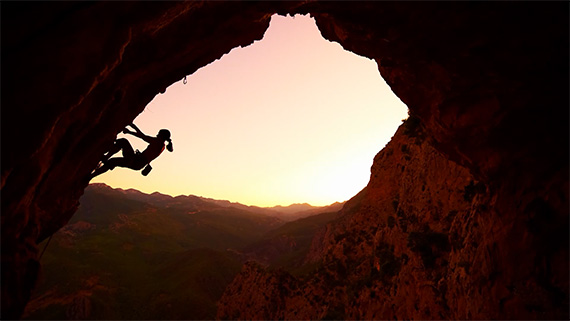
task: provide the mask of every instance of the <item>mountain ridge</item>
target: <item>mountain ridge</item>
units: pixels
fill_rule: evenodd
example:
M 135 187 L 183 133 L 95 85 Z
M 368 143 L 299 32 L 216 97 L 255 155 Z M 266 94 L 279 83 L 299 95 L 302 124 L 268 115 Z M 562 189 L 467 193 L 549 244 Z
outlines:
M 216 205 L 220 207 L 230 207 L 263 213 L 289 222 L 301 218 L 328 212 L 339 211 L 346 202 L 337 202 L 324 206 L 314 206 L 307 203 L 294 203 L 286 206 L 278 205 L 271 207 L 263 207 L 252 205 L 247 205 L 236 202 L 232 202 L 228 200 L 221 200 L 193 195 L 183 195 L 173 196 L 156 191 L 150 194 L 142 192 L 133 188 L 124 189 L 120 188 L 114 188 L 104 183 L 90 183 L 87 188 L 92 188 L 103 192 L 113 190 L 121 193 L 127 197 L 134 199 L 151 199 L 153 202 L 164 205 L 166 203 L 178 200 L 183 202 L 190 201 L 197 203 L 201 201 Z
M 41 245 L 47 249 L 42 258 L 43 271 L 36 290 L 23 315 L 24 319 L 214 319 L 218 301 L 227 286 L 248 261 L 295 271 L 309 249 L 311 239 L 316 230 L 337 216 L 325 213 L 291 222 L 275 217 L 255 208 L 222 206 L 192 195 L 173 197 L 159 193 L 146 194 L 134 189 L 114 189 L 105 184 L 92 184 L 85 191 L 78 210 L 67 225 L 55 233 L 48 249 L 47 240 Z M 283 239 L 292 241 L 283 247 Z

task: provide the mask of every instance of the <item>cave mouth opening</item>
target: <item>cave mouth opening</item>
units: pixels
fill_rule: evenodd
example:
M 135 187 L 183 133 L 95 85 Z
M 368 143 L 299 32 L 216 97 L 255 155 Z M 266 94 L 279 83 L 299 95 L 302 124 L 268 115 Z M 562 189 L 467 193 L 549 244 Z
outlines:
M 174 196 L 190 194 L 259 206 L 270 206 L 303 203 L 320 206 L 347 200 L 358 193 L 368 182 L 373 158 L 391 138 L 407 114 L 407 107 L 392 91 L 380 75 L 376 62 L 343 49 L 338 43 L 324 40 L 313 18 L 308 15 L 282 16 L 274 14 L 263 38 L 246 47 L 236 47 L 219 59 L 172 85 L 162 94 L 158 94 L 134 121 L 147 135 L 154 135 L 162 128 L 167 128 L 173 133 L 174 153 L 166 153 L 153 162 L 153 171 L 146 177 L 128 169 L 118 169 L 95 178 L 91 183 L 104 183 L 116 188 L 133 188 L 147 193 L 158 192 Z M 143 150 L 147 145 L 130 136 L 133 147 Z

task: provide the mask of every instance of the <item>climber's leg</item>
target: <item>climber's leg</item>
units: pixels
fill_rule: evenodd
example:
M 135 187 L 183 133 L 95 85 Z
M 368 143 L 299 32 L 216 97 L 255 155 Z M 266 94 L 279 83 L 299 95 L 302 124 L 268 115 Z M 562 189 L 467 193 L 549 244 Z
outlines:
M 128 158 L 134 156 L 134 151 L 130 143 L 127 139 L 123 138 L 120 138 L 115 141 L 108 152 L 104 154 L 101 161 L 105 163 L 112 156 L 118 152 L 122 150 L 123 157 Z
M 91 175 L 91 179 L 110 170 L 114 170 L 113 169 L 118 166 L 121 167 L 129 167 L 132 162 L 132 159 L 120 157 L 115 157 L 117 158 L 112 158 L 103 163 L 103 165 L 96 169 Z

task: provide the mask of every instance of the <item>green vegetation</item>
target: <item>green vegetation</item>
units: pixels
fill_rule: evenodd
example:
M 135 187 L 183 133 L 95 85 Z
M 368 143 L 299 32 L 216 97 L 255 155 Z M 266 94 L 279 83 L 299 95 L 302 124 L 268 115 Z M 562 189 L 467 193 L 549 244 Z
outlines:
M 39 283 L 23 319 L 66 319 L 74 317 L 68 311 L 75 310 L 73 297 L 87 297 L 90 306 L 87 318 L 95 319 L 214 319 L 216 311 L 216 303 L 229 283 L 241 269 L 242 263 L 239 257 L 228 249 L 239 250 L 262 237 L 266 232 L 283 224 L 279 219 L 235 208 L 224 208 L 214 204 L 197 204 L 177 205 L 166 202 L 161 203 L 129 198 L 117 191 L 92 189 L 88 188 L 80 201 L 81 206 L 68 225 L 54 235 L 41 261 L 42 267 Z M 45 242 L 39 245 L 41 250 L 45 246 Z
M 98 185 L 90 185 L 80 201 L 81 205 L 67 226 L 54 235 L 41 261 L 42 269 L 38 286 L 24 315 L 23 319 L 64 319 L 77 318 L 100 319 L 214 319 L 218 301 L 227 286 L 241 269 L 244 257 L 269 254 L 271 267 L 286 270 L 298 276 L 307 275 L 320 267 L 319 263 L 303 265 L 302 261 L 309 250 L 313 236 L 323 226 L 338 217 L 338 212 L 320 214 L 287 223 L 260 210 L 228 207 L 194 197 L 170 197 L 158 194 L 147 195 L 136 191 L 121 191 Z M 44 248 L 47 240 L 39 248 Z
M 311 272 L 316 265 L 306 266 L 302 264 L 304 259 L 310 248 L 311 242 L 313 237 L 317 231 L 328 223 L 339 217 L 338 211 L 329 213 L 324 213 L 304 218 L 288 223 L 266 233 L 259 241 L 252 244 L 244 250 L 255 253 L 262 254 L 268 257 L 270 266 L 274 268 L 281 268 L 297 276 L 303 276 Z

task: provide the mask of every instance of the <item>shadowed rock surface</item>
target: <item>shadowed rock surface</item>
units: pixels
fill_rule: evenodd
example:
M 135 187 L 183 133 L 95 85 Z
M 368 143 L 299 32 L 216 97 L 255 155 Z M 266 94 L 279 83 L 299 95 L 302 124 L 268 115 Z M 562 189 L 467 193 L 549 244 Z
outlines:
M 221 57 L 233 48 L 261 39 L 273 13 L 312 13 L 324 38 L 339 42 L 345 49 L 376 60 L 383 77 L 410 110 L 409 132 L 396 134 L 391 157 L 386 147 L 375 159 L 369 186 L 346 206 L 342 224 L 332 224 L 314 240 L 310 260 L 327 264 L 308 282 L 307 290 L 297 290 L 300 280 L 279 273 L 277 286 L 270 272 L 248 266 L 227 291 L 227 298 L 252 295 L 255 289 L 276 301 L 257 301 L 267 309 L 233 308 L 222 301 L 219 312 L 220 318 L 298 318 L 305 316 L 363 318 L 568 319 L 568 29 L 568 2 L 467 3 L 299 2 L 2 2 L 2 319 L 20 317 L 32 289 L 39 269 L 37 244 L 68 223 L 88 182 L 84 180 L 118 132 L 144 109 L 154 96 L 174 82 Z M 324 287 L 322 277 L 336 276 L 347 273 L 341 284 Z M 282 297 L 302 298 L 295 290 L 315 299 L 307 303 L 291 303 Z M 250 288 L 257 276 L 269 279 L 267 289 Z M 344 249 L 359 249 L 349 253 L 361 266 L 346 266 Z M 378 279 L 357 281 L 367 273 L 379 273 Z M 465 184 L 459 196 L 456 189 Z M 380 282 L 393 282 L 380 288 Z M 372 317 L 362 311 L 375 311 Z

